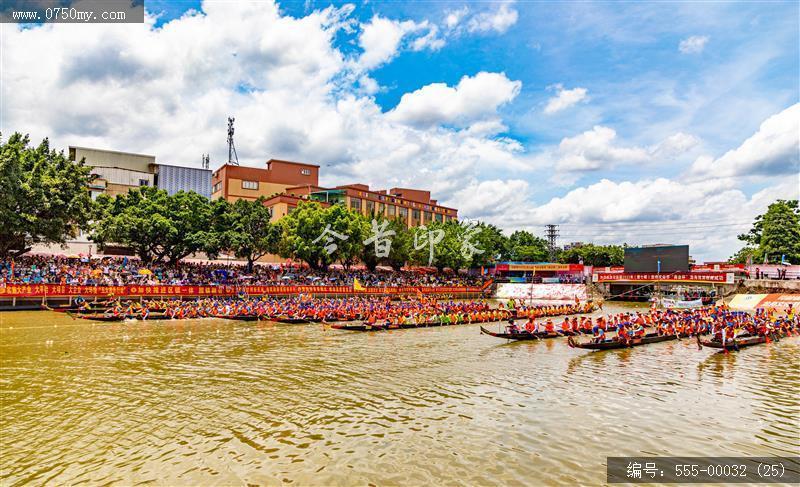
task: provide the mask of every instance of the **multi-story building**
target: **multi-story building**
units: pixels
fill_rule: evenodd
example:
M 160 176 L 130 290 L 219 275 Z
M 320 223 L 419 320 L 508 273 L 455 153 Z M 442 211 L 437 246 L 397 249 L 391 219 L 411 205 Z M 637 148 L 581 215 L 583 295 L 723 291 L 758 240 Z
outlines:
M 193 191 L 207 198 L 211 198 L 211 185 L 212 171 L 208 169 L 178 166 L 163 164 L 155 164 L 153 168 L 155 175 L 155 183 L 158 188 L 167 191 L 168 194 L 172 195 L 180 191 Z
M 318 165 L 271 159 L 266 164 L 265 168 L 248 167 L 225 164 L 214 172 L 212 176 L 212 199 L 223 198 L 230 201 L 242 199 L 254 200 L 260 197 L 271 197 L 283 193 L 287 188 L 304 185 L 318 185 L 319 169 Z
M 441 222 L 457 219 L 457 210 L 439 205 L 437 200 L 431 199 L 429 191 L 404 188 L 393 188 L 389 190 L 370 190 L 369 186 L 364 184 L 352 184 L 328 188 L 324 188 L 314 185 L 305 185 L 286 188 L 284 192 L 267 199 L 264 204 L 273 209 L 273 220 L 277 220 L 292 211 L 300 201 L 307 200 L 320 201 L 323 205 L 334 204 L 342 204 L 352 210 L 367 216 L 382 217 L 386 219 L 402 219 L 409 228 L 418 226 L 436 221 Z
M 325 188 L 319 186 L 319 165 L 271 159 L 264 168 L 224 165 L 212 175 L 212 198 L 223 198 L 230 201 L 241 199 L 255 200 L 260 197 L 266 198 L 265 205 L 272 209 L 274 222 L 292 211 L 300 201 L 311 200 L 320 202 L 324 205 L 341 204 L 366 216 L 381 216 L 388 219 L 401 218 L 410 228 L 436 221 L 440 222 L 457 219 L 457 210 L 440 205 L 431 196 L 429 191 L 404 188 L 393 188 L 389 190 L 371 190 L 367 184 L 354 184 Z
M 90 186 L 93 199 L 102 192 L 111 196 L 127 193 L 130 189 L 145 186 L 152 186 L 166 190 L 170 195 L 182 191 L 193 191 L 207 197 L 211 196 L 211 171 L 207 169 L 177 166 L 157 163 L 155 156 L 107 150 L 69 146 L 69 158 L 74 161 L 84 159 L 86 164 L 92 167 L 92 173 L 97 176 Z
M 85 160 L 86 165 L 92 166 L 92 173 L 98 176 L 89 188 L 93 198 L 102 193 L 112 196 L 127 193 L 130 189 L 142 186 L 155 186 L 155 176 L 150 167 L 155 164 L 155 156 L 73 146 L 69 146 L 69 158 L 73 161 Z

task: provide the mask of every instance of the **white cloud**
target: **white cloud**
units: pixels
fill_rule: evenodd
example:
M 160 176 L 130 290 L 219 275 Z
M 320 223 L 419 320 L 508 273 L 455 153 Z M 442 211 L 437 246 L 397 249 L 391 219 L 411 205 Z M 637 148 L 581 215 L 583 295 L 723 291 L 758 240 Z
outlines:
M 700 139 L 688 133 L 679 132 L 670 136 L 665 139 L 651 150 L 654 157 L 674 158 L 691 150 L 698 146 L 700 143 Z
M 497 108 L 515 98 L 521 89 L 521 82 L 509 80 L 504 73 L 480 72 L 472 77 L 464 76 L 455 87 L 450 87 L 443 83 L 435 83 L 427 85 L 413 92 L 404 94 L 399 103 L 388 115 L 389 119 L 406 124 L 423 127 L 441 124 L 450 124 L 465 126 L 473 122 L 496 116 Z
M 551 87 L 557 90 L 557 92 L 555 96 L 549 99 L 544 111 L 547 114 L 552 114 L 561 111 L 587 99 L 587 88 L 578 87 L 573 89 L 564 89 L 563 85 L 558 84 Z
M 448 11 L 443 21 L 444 33 L 440 33 L 439 26 L 427 20 L 417 22 L 410 20 L 394 20 L 375 15 L 366 23 L 361 24 L 361 32 L 357 40 L 363 52 L 351 66 L 357 72 L 369 71 L 389 62 L 393 59 L 404 49 L 416 51 L 428 50 L 435 51 L 441 49 L 446 43 L 446 38 L 459 34 L 463 30 L 460 26 L 465 20 L 469 12 L 469 8 L 465 6 L 460 9 Z M 501 4 L 495 11 L 482 13 L 472 16 L 467 23 L 467 31 L 472 32 L 483 32 L 492 31 L 503 33 L 517 21 L 517 13 L 508 2 Z M 343 28 L 350 28 L 351 24 L 342 22 Z M 350 5 L 346 13 L 351 14 L 353 9 Z
M 465 18 L 469 11 L 468 7 L 465 6 L 459 9 L 448 11 L 445 17 L 444 24 L 447 29 L 453 29 L 461 23 L 464 18 Z
M 738 148 L 729 151 L 717 159 L 709 156 L 704 156 L 697 159 L 692 166 L 692 173 L 712 177 L 729 177 L 734 176 L 799 174 L 800 170 L 800 103 L 797 103 L 770 117 L 761 124 L 757 132 L 744 141 Z
M 363 51 L 357 63 L 364 69 L 369 70 L 386 63 L 397 55 L 401 41 L 405 35 L 417 29 L 417 23 L 413 21 L 396 21 L 375 15 L 368 24 L 362 24 L 362 31 L 359 37 L 359 44 Z
M 684 54 L 688 54 L 699 53 L 703 51 L 706 45 L 709 40 L 709 36 L 691 36 L 687 38 L 680 41 L 678 48 L 680 52 Z
M 374 94 L 380 91 L 380 87 L 376 80 L 366 75 L 359 77 L 358 84 L 359 91 L 365 94 L 370 95 Z
M 513 25 L 518 21 L 518 12 L 511 6 L 511 2 L 502 2 L 496 10 L 475 15 L 468 21 L 467 28 L 469 32 L 485 32 L 494 31 L 498 33 L 504 33 Z
M 450 104 L 434 104 L 434 119 L 451 127 L 416 125 L 412 119 L 426 115 L 413 107 L 413 99 L 428 92 L 423 90 L 392 112 L 384 113 L 370 96 L 381 88 L 362 72 L 356 76 L 344 55 L 332 46 L 334 35 L 348 24 L 340 10 L 330 8 L 299 18 L 284 16 L 271 4 L 238 4 L 227 9 L 214 2 L 203 6 L 203 14 L 189 15 L 153 30 L 151 17 L 145 25 L 88 24 L 82 36 L 75 36 L 71 26 L 53 24 L 23 31 L 14 26 L 2 30 L 3 58 L 3 133 L 29 132 L 34 140 L 49 136 L 54 147 L 77 145 L 156 154 L 159 162 L 193 165 L 203 153 L 210 153 L 215 166 L 226 160 L 225 133 L 227 116 L 236 116 L 236 141 L 241 164 L 259 166 L 272 157 L 324 164 L 322 184 L 330 185 L 363 181 L 379 187 L 402 186 L 428 188 L 442 202 L 477 179 L 478 172 L 485 167 L 520 168 L 521 143 L 495 135 L 505 129 L 495 110 L 515 97 L 521 82 L 508 80 L 502 73 L 479 73 L 452 87 L 442 86 Z M 394 42 L 383 45 L 368 34 L 364 41 L 369 48 L 368 66 L 392 57 Z M 47 107 L 37 101 L 52 98 Z M 30 58 L 43 60 L 31 67 Z
M 540 206 L 526 205 L 513 211 L 488 216 L 486 220 L 502 226 L 508 230 L 525 229 L 536 231 L 544 224 L 554 223 L 561 224 L 562 241 L 588 241 L 601 244 L 626 242 L 630 244 L 674 243 L 689 244 L 691 254 L 701 260 L 726 258 L 736 252 L 742 245 L 735 235 L 748 231 L 756 215 L 763 213 L 768 205 L 779 198 L 798 199 L 798 189 L 795 181 L 782 181 L 748 197 L 729 179 L 690 183 L 663 178 L 616 182 L 605 179 L 584 187 L 577 188 Z M 709 228 L 702 227 L 707 222 Z
M 730 180 L 714 179 L 700 183 L 661 179 L 622 182 L 602 181 L 538 203 L 529 196 L 534 189 L 548 190 L 545 175 L 655 162 L 695 147 L 698 139 L 675 129 L 664 132 L 677 133 L 650 147 L 620 142 L 614 129 L 599 125 L 532 156 L 518 140 L 496 135 L 507 130 L 497 110 L 517 97 L 522 85 L 500 73 L 482 73 L 464 77 L 454 86 L 436 82 L 404 95 L 394 109 L 385 113 L 372 97 L 380 88 L 375 80 L 351 66 L 355 62 L 333 46 L 336 33 L 352 27 L 347 8 L 318 10 L 302 18 L 283 17 L 276 6 L 265 2 L 224 4 L 214 2 L 203 4 L 203 14 L 187 15 L 154 30 L 152 17 L 143 25 L 86 24 L 77 37 L 72 26 L 51 24 L 24 31 L 13 25 L 2 29 L 2 133 L 29 132 L 35 142 L 49 136 L 54 147 L 81 145 L 156 154 L 159 162 L 196 166 L 201 153 L 210 153 L 215 166 L 226 160 L 225 135 L 227 115 L 236 116 L 236 142 L 242 164 L 260 166 L 271 156 L 323 164 L 322 185 L 363 182 L 379 187 L 403 186 L 429 188 L 441 203 L 459 208 L 461 217 L 481 217 L 509 229 L 555 222 L 586 224 L 623 218 L 633 221 L 661 221 L 666 218 L 715 220 L 735 208 L 753 216 L 774 198 L 797 196 L 796 179 L 769 187 L 748 199 Z M 748 168 L 759 156 L 770 162 L 798 145 L 789 138 L 798 109 L 794 108 L 763 125 L 760 132 L 717 162 Z M 388 21 L 392 26 L 383 26 L 399 40 L 383 44 L 378 29 L 363 39 L 366 65 L 375 67 L 392 59 L 400 49 L 414 49 L 417 38 L 429 38 L 416 47 L 434 49 L 431 24 Z M 720 232 L 706 231 L 708 253 L 728 251 L 713 238 Z M 765 175 L 779 165 L 764 161 L 755 163 Z M 470 24 L 466 11 L 454 28 Z M 535 180 L 529 177 L 531 168 L 542 169 Z
M 611 169 L 620 165 L 647 164 L 655 161 L 672 159 L 694 148 L 700 141 L 690 134 L 676 133 L 660 143 L 650 147 L 631 146 L 627 147 L 616 145 L 617 132 L 612 128 L 598 125 L 576 136 L 563 138 L 556 148 L 536 157 L 537 165 L 541 168 L 548 166 L 559 172 L 578 172 Z M 575 176 L 557 175 L 554 181 L 569 184 L 575 181 Z
M 696 204 L 715 194 L 721 194 L 732 189 L 729 181 L 719 181 L 712 184 L 701 184 L 687 185 L 680 182 L 662 178 L 651 180 L 616 182 L 605 179 L 585 187 L 574 189 L 562 197 L 554 198 L 546 204 L 538 207 L 532 212 L 536 220 L 541 221 L 596 223 L 600 222 L 655 221 L 690 218 L 686 211 L 690 204 Z M 706 212 L 715 210 L 703 204 L 697 207 L 699 216 L 704 216 Z
M 433 51 L 439 50 L 445 45 L 445 41 L 439 35 L 439 31 L 437 26 L 426 21 L 424 21 L 418 25 L 420 29 L 426 29 L 429 31 L 425 35 L 418 37 L 411 42 L 411 49 L 415 51 L 419 51 L 427 49 Z
M 529 185 L 526 181 L 518 179 L 506 180 L 496 180 L 477 181 L 474 180 L 458 191 L 450 198 L 449 203 L 454 205 L 462 214 L 481 219 L 496 217 L 500 217 L 507 212 L 513 211 L 526 203 L 526 199 L 530 192 Z
M 414 34 L 425 33 L 407 41 L 405 45 L 415 51 L 441 49 L 446 43 L 439 35 L 438 27 L 426 20 L 419 22 L 409 20 L 403 21 L 392 20 L 375 14 L 369 22 L 361 26 L 362 30 L 359 36 L 359 45 L 363 51 L 356 63 L 357 68 L 361 70 L 369 70 L 379 67 L 396 57 L 404 46 L 404 39 Z

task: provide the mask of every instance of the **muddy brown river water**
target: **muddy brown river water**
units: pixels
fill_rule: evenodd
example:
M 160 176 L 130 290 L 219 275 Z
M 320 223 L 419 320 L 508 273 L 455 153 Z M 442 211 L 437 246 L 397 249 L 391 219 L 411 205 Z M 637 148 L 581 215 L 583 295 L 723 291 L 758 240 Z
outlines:
M 511 343 L 480 334 L 478 325 L 365 333 L 324 330 L 321 325 L 287 325 L 234 322 L 215 319 L 172 322 L 91 323 L 48 312 L 0 313 L 0 390 L 2 402 L 0 441 L 0 484 L 123 484 L 150 483 L 176 485 L 288 484 L 303 485 L 504 485 L 603 484 L 607 456 L 631 455 L 798 455 L 800 444 L 800 337 L 724 355 L 699 349 L 689 340 L 597 353 L 570 349 L 564 339 Z

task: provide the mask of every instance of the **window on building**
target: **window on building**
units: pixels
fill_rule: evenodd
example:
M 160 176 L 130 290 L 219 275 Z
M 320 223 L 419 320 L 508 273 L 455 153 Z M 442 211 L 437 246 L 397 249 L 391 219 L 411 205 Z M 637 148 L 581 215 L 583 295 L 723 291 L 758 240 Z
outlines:
M 385 205 L 382 203 L 378 203 L 377 208 L 377 214 L 380 215 L 384 215 L 385 211 Z
M 421 219 L 420 218 L 420 210 L 416 209 L 413 209 L 412 212 L 412 219 L 417 220 Z
M 398 209 L 399 215 L 401 218 L 406 219 L 408 215 L 408 209 L 404 207 L 399 207 Z
M 222 187 L 222 182 L 217 182 L 214 186 L 212 190 L 212 192 L 216 192 L 221 191 Z
M 242 183 L 242 189 L 257 190 L 259 186 L 259 185 L 258 181 L 253 181 L 243 180 Z
M 396 207 L 392 205 L 388 205 L 387 207 L 387 211 L 388 215 L 392 217 L 395 216 L 396 212 Z
M 139 186 L 149 186 L 149 180 L 147 179 L 139 179 Z
M 302 169 L 301 172 L 302 175 L 306 175 L 307 176 L 312 174 L 310 173 L 312 173 L 310 169 Z
M 443 222 L 443 215 L 437 213 L 435 216 L 437 222 Z
M 367 214 L 374 214 L 375 210 L 375 204 L 373 201 L 367 200 L 366 203 L 366 208 Z
M 425 212 L 425 222 L 431 222 L 433 217 L 432 218 L 432 213 L 428 212 Z
M 361 210 L 361 200 L 362 199 L 350 197 L 350 208 L 356 210 Z

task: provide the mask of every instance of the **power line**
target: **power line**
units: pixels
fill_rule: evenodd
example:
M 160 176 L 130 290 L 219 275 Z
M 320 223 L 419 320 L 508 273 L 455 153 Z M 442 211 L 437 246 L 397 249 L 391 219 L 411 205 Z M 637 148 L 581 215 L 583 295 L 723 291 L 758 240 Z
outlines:
M 630 223 L 622 225 L 606 224 L 596 224 L 592 223 L 580 224 L 562 224 L 562 226 L 569 227 L 607 227 L 608 229 L 623 228 L 646 228 L 650 227 L 657 228 L 667 228 L 678 227 L 683 228 L 690 227 L 701 228 L 735 226 L 751 226 L 753 222 L 726 223 L 712 223 L 706 224 L 699 222 L 676 222 L 672 223 L 648 223 L 642 224 L 634 223 Z

